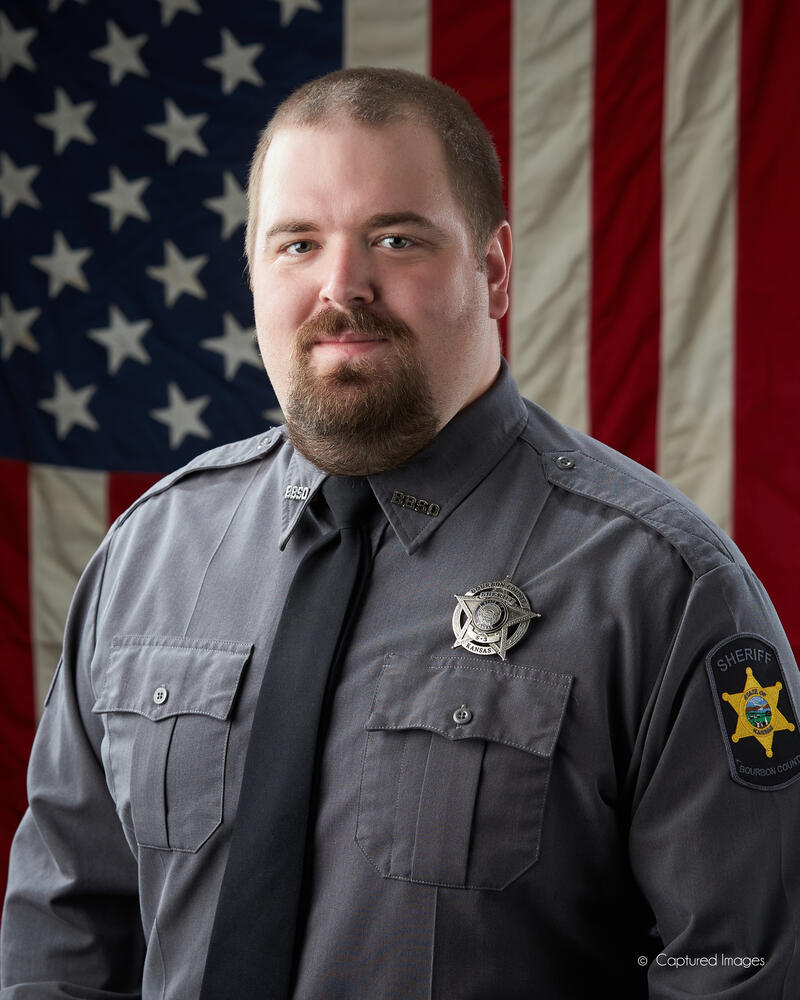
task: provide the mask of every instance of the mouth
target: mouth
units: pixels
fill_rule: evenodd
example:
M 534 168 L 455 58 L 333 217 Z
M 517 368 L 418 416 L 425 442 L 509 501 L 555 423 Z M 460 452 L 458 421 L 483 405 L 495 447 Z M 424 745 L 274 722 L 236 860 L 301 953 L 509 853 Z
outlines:
M 391 317 L 385 317 L 359 307 L 346 313 L 332 310 L 322 312 L 305 323 L 298 329 L 296 346 L 299 356 L 303 356 L 318 375 L 330 374 L 347 369 L 349 363 L 381 366 L 392 362 L 403 344 L 408 344 L 412 336 L 410 329 L 403 323 Z
M 320 334 L 314 341 L 314 346 L 321 344 L 336 344 L 367 343 L 387 340 L 386 338 L 376 333 L 370 332 L 359 332 L 348 329 L 333 333 L 328 333 Z
M 387 338 L 375 333 L 368 333 L 349 330 L 342 330 L 333 334 L 325 333 L 316 338 L 311 346 L 311 354 L 319 359 L 332 362 L 343 359 L 348 359 L 374 353 L 386 348 L 390 342 Z

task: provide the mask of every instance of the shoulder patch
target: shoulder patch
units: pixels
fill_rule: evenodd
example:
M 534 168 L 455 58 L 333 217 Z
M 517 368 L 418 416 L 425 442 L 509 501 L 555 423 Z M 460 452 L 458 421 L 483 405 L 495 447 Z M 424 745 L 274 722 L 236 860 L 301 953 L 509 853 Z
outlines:
M 800 733 L 797 728 L 797 717 L 776 648 L 763 637 L 748 633 L 739 633 L 718 644 L 707 656 L 706 665 L 733 781 L 756 789 L 769 790 L 785 787 L 800 777 Z

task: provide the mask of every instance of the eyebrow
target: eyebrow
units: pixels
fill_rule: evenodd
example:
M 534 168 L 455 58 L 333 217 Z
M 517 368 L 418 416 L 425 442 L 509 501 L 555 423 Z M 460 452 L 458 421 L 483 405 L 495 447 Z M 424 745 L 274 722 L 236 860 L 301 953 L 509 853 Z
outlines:
M 367 228 L 390 228 L 394 226 L 406 224 L 413 224 L 427 231 L 441 236 L 445 235 L 441 228 L 428 218 L 412 211 L 402 211 L 393 213 L 381 213 L 374 215 L 367 220 Z
M 434 235 L 444 238 L 446 234 L 441 228 L 428 218 L 412 211 L 400 211 L 389 213 L 378 213 L 367 219 L 365 225 L 367 229 L 386 228 L 391 228 L 399 225 L 412 224 Z M 301 219 L 288 219 L 278 221 L 268 229 L 264 235 L 264 242 L 268 241 L 277 235 L 286 234 L 308 233 L 320 231 L 318 225 L 312 221 Z
M 283 220 L 276 223 L 268 229 L 264 236 L 265 242 L 279 234 L 289 234 L 318 231 L 317 225 L 313 222 L 302 220 Z

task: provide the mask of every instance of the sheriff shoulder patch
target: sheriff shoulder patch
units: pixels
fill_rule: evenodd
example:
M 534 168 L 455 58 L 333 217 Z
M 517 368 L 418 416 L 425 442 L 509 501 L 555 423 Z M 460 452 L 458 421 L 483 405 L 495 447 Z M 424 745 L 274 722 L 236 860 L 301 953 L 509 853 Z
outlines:
M 716 646 L 707 657 L 706 664 L 733 779 L 742 784 L 762 790 L 770 790 L 784 787 L 800 777 L 800 733 L 797 728 L 797 717 L 785 681 L 784 673 L 775 647 L 760 636 L 742 633 L 725 640 Z

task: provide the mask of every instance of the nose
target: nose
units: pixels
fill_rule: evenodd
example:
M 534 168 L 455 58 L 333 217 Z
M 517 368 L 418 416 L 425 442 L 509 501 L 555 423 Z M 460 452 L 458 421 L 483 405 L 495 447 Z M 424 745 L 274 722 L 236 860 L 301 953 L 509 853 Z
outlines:
M 325 306 L 345 309 L 373 302 L 376 294 L 368 248 L 359 246 L 349 241 L 338 244 L 329 244 L 325 252 L 325 271 L 319 295 L 320 300 Z

